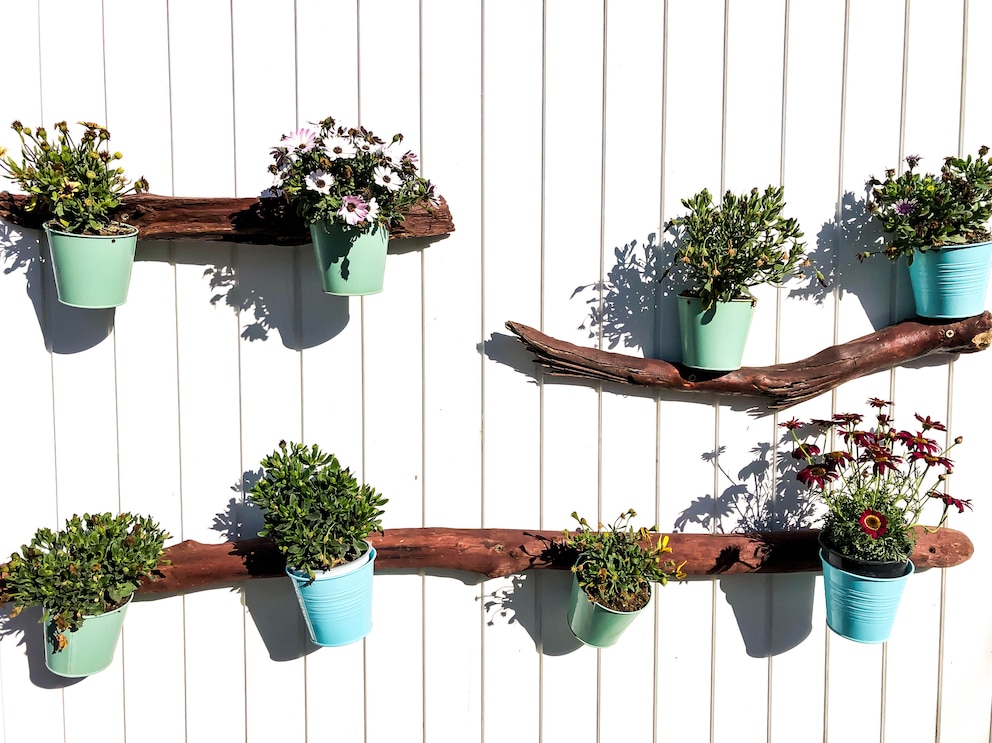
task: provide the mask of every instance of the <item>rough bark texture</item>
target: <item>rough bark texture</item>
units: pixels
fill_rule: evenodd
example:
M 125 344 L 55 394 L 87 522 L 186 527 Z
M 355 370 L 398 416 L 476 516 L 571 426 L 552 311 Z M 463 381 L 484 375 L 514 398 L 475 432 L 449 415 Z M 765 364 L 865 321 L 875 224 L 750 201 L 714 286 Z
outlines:
M 828 348 L 804 360 L 766 367 L 744 367 L 735 371 L 719 374 L 701 372 L 667 361 L 643 358 L 578 346 L 551 337 L 520 323 L 508 321 L 505 326 L 518 337 L 552 375 L 578 377 L 687 391 L 766 397 L 772 401 L 766 405 L 773 410 L 780 410 L 817 396 L 851 380 L 935 353 L 970 353 L 986 349 L 992 341 L 992 315 L 987 311 L 980 315 L 949 323 L 906 321 L 849 342 Z
M 417 570 L 466 571 L 490 577 L 502 577 L 532 569 L 569 569 L 576 556 L 561 546 L 561 532 L 498 529 L 412 528 L 392 529 L 371 539 L 377 550 L 376 570 L 412 569 Z M 813 572 L 820 569 L 816 530 L 751 534 L 671 534 L 672 559 L 687 562 L 683 570 L 690 576 L 751 573 Z M 251 578 L 283 575 L 285 563 L 269 539 L 254 539 L 234 543 L 208 544 L 186 541 L 167 548 L 166 555 L 173 565 L 162 569 L 160 579 L 141 586 L 142 594 L 187 591 L 240 582 Z M 922 529 L 912 559 L 918 569 L 953 567 L 969 559 L 975 550 L 969 538 L 961 532 L 945 528 L 931 534 Z
M 282 199 L 234 198 L 191 198 L 141 194 L 126 197 L 114 217 L 140 228 L 140 238 L 164 240 L 181 239 L 211 241 L 215 240 L 268 245 L 294 245 L 310 243 L 309 229 Z M 419 206 L 412 209 L 390 230 L 390 239 L 440 236 L 455 231 L 452 217 L 445 200 L 441 197 L 439 206 L 431 212 Z M 0 218 L 20 226 L 37 229 L 51 216 L 47 213 L 26 211 L 27 196 L 0 191 Z

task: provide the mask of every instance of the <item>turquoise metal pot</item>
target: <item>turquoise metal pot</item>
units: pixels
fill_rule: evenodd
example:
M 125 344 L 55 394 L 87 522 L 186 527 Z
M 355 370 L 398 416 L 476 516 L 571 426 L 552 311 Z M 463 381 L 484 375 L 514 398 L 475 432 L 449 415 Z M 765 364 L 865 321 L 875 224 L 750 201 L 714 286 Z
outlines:
M 87 309 L 100 309 L 120 306 L 126 302 L 136 246 L 138 230 L 132 227 L 130 234 L 106 236 L 100 235 L 78 235 L 55 230 L 45 224 L 44 228 L 49 244 L 59 301 L 69 306 Z
M 76 678 L 88 676 L 106 669 L 113 661 L 128 606 L 133 598 L 133 593 L 124 605 L 114 610 L 98 615 L 85 615 L 83 623 L 76 631 L 60 633 L 50 619 L 45 624 L 45 662 L 48 669 L 54 674 L 65 677 Z M 59 634 L 63 634 L 67 642 L 64 649 L 56 651 Z
M 917 251 L 909 268 L 910 278 L 918 315 L 925 318 L 942 319 L 964 318 L 980 314 L 985 310 L 985 299 L 990 269 L 992 265 L 992 241 L 952 247 L 931 248 L 924 252 Z
M 346 229 L 338 223 L 312 223 L 310 229 L 317 263 L 325 293 L 341 296 L 359 296 L 375 294 L 383 290 L 388 238 L 388 231 L 380 226 L 369 231 L 361 232 L 356 229 Z
M 333 647 L 347 645 L 362 639 L 372 630 L 372 591 L 375 550 L 369 543 L 369 548 L 359 559 L 326 571 L 317 572 L 312 582 L 306 572 L 287 568 L 286 572 L 292 580 L 311 639 L 316 645 Z
M 577 576 L 573 575 L 569 607 L 567 618 L 569 627 L 575 637 L 587 645 L 599 648 L 604 648 L 614 645 L 629 625 L 650 605 L 650 601 L 642 609 L 632 612 L 620 612 L 612 610 L 590 600 L 584 591 L 579 587 Z
M 860 643 L 881 643 L 889 638 L 907 579 L 915 571 L 912 561 L 906 561 L 902 574 L 897 577 L 882 578 L 857 575 L 838 568 L 831 564 L 822 548 L 820 554 L 823 571 L 828 627 L 838 635 Z
M 678 310 L 681 334 L 682 362 L 685 366 L 708 371 L 731 371 L 740 368 L 747 337 L 754 312 L 755 300 L 749 299 L 733 300 L 729 302 L 716 302 L 704 312 L 700 298 L 681 293 L 678 298 Z

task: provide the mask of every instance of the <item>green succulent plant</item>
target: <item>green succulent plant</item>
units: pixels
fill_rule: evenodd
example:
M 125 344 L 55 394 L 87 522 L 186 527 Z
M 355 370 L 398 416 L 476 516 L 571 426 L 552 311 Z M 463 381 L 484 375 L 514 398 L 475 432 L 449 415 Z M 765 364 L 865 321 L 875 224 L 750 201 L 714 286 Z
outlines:
M 630 508 L 609 525 L 599 524 L 595 531 L 587 521 L 573 512 L 570 516 L 578 522 L 578 529 L 564 532 L 564 546 L 579 553 L 571 571 L 576 575 L 579 586 L 591 600 L 615 611 L 637 611 L 650 601 L 650 581 L 666 585 L 671 578 L 682 580 L 687 576 L 681 571 L 686 562 L 677 565 L 673 559 L 663 560 L 664 555 L 672 552 L 667 535 L 659 535 L 655 540 L 651 533 L 657 527 L 634 529 L 630 522 L 638 514 Z
M 367 550 L 366 540 L 372 532 L 381 532 L 382 506 L 389 502 L 368 485 L 359 483 L 348 467 L 343 467 L 333 454 L 324 453 L 319 447 L 281 441 L 278 448 L 262 460 L 263 476 L 249 491 L 251 502 L 264 509 L 264 528 L 258 536 L 270 537 L 293 569 L 307 572 L 312 579 L 317 571 L 326 570 L 356 559 Z
M 125 513 L 114 516 L 110 513 L 71 516 L 59 532 L 46 528 L 38 529 L 31 542 L 12 555 L 9 563 L 0 566 L 0 577 L 7 582 L 0 603 L 12 601 L 16 605 L 10 616 L 16 616 L 24 607 L 39 604 L 43 606 L 42 622 L 51 618 L 56 631 L 52 639 L 57 652 L 69 644 L 65 633 L 76 630 L 83 625 L 85 615 L 98 615 L 122 606 L 145 579 L 156 580 L 155 570 L 170 563 L 163 559 L 164 542 L 170 536 L 148 517 Z
M 719 302 L 751 298 L 749 287 L 765 283 L 780 283 L 791 275 L 803 275 L 800 269 L 812 265 L 804 253 L 803 235 L 795 219 L 785 218 L 782 213 L 785 207 L 783 187 L 769 187 L 762 193 L 756 188 L 740 196 L 727 190 L 720 205 L 715 204 L 707 188 L 681 203 L 690 213 L 671 220 L 665 228 L 674 234 L 676 247 L 670 267 L 663 273 L 663 279 L 672 274 L 673 281 L 686 286 L 687 293 L 700 297 L 704 311 Z M 822 282 L 822 274 L 816 271 L 817 278 Z

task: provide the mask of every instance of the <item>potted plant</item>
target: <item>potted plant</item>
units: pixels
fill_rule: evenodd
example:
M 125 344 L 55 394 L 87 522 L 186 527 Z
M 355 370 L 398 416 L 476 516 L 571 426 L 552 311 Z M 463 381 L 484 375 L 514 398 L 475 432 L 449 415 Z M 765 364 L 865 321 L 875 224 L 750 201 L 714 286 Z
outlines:
M 403 136 L 397 133 L 388 144 L 366 128 L 344 128 L 329 117 L 315 124 L 317 130 L 302 128 L 282 136 L 280 143 L 270 151 L 274 162 L 268 167 L 274 179 L 270 191 L 287 199 L 309 226 L 324 290 L 328 294 L 348 296 L 375 294 L 383 289 L 387 242 L 391 225 L 402 220 L 404 210 L 417 203 L 435 204 L 434 186 L 417 174 L 417 155 L 400 147 Z
M 947 448 L 929 436 L 930 431 L 947 431 L 941 423 L 916 414 L 917 430 L 897 430 L 886 410 L 891 403 L 874 397 L 867 402 L 875 411 L 873 422 L 865 426 L 862 414 L 836 414 L 829 420 L 815 420 L 808 424 L 793 419 L 780 425 L 789 430 L 793 444 L 793 456 L 802 466 L 796 477 L 816 493 L 826 509 L 819 537 L 827 603 L 827 623 L 835 633 L 859 642 L 882 642 L 888 639 L 905 583 L 914 570 L 910 556 L 916 540 L 921 515 L 927 503 L 936 502 L 944 507 L 937 528 L 943 525 L 952 506 L 963 512 L 972 502 L 955 498 L 942 490 L 954 466 L 947 453 L 963 440 L 959 437 Z M 841 448 L 829 449 L 830 433 Z
M 681 200 L 690 213 L 672 220 L 665 226 L 675 237 L 672 262 L 661 278 L 672 276 L 676 283 L 686 287 L 678 296 L 683 364 L 701 370 L 728 371 L 739 368 L 756 301 L 749 288 L 764 283 L 778 283 L 811 263 L 804 256 L 803 234 L 794 219 L 784 217 L 784 188 L 770 186 L 762 194 L 756 188 L 740 196 L 727 191 L 720 205 L 715 205 L 709 191 L 704 189 L 691 198 Z
M 322 452 L 319 447 L 281 441 L 277 449 L 262 460 L 263 475 L 250 490 L 250 499 L 264 510 L 264 528 L 258 535 L 270 537 L 287 561 L 286 572 L 292 580 L 312 641 L 319 646 L 337 646 L 349 644 L 365 637 L 371 629 L 372 611 L 372 581 L 376 551 L 367 538 L 373 532 L 381 532 L 382 505 L 389 502 L 368 485 L 359 484 L 349 468 L 343 468 L 334 455 Z
M 979 314 L 983 311 L 990 267 L 992 263 L 992 234 L 988 229 L 988 221 L 992 213 L 992 159 L 988 158 L 989 148 L 982 146 L 975 158 L 946 157 L 939 175 L 928 173 L 923 175 L 915 171 L 921 159 L 917 154 L 905 157 L 907 169 L 897 177 L 893 169 L 887 170 L 884 182 L 871 177 L 868 182 L 868 208 L 888 234 L 883 253 L 892 261 L 906 257 L 917 314 L 927 318 L 962 318 Z M 858 255 L 860 261 L 870 255 L 871 251 Z
M 0 147 L 0 168 L 29 195 L 28 210 L 41 208 L 52 217 L 43 224 L 50 250 L 59 300 L 69 306 L 91 309 L 115 307 L 126 301 L 138 229 L 112 219 L 113 212 L 121 203 L 121 197 L 130 192 L 148 191 L 148 182 L 142 177 L 129 185 L 122 168 L 115 164 L 123 155 L 110 149 L 110 134 L 106 128 L 91 122 L 79 122 L 85 129 L 77 144 L 64 121 L 55 124 L 56 135 L 52 140 L 43 126 L 33 130 L 16 121 L 11 126 L 21 139 L 21 162 L 16 161 Z
M 43 607 L 46 665 L 53 673 L 67 677 L 82 677 L 104 670 L 113 660 L 123 621 L 134 592 L 144 579 L 156 580 L 155 570 L 170 563 L 163 559 L 163 546 L 169 535 L 148 517 L 124 514 L 101 513 L 68 518 L 62 531 L 39 528 L 30 543 L 12 555 L 9 563 L 0 566 L 0 577 L 7 581 L 0 603 L 15 602 L 11 616 L 15 616 L 26 606 L 39 604 Z
M 630 522 L 638 514 L 630 508 L 608 526 L 601 524 L 594 531 L 585 519 L 573 512 L 570 516 L 578 522 L 578 530 L 564 532 L 564 546 L 578 554 L 572 569 L 573 578 L 567 620 L 572 633 L 585 644 L 602 648 L 615 644 L 623 632 L 648 605 L 652 595 L 652 583 L 666 584 L 671 577 L 682 581 L 686 576 L 682 571 L 685 562 L 678 565 L 671 559 L 662 561 L 664 555 L 671 552 L 668 535 L 659 535 L 655 540 L 651 534 L 657 527 L 634 529 Z

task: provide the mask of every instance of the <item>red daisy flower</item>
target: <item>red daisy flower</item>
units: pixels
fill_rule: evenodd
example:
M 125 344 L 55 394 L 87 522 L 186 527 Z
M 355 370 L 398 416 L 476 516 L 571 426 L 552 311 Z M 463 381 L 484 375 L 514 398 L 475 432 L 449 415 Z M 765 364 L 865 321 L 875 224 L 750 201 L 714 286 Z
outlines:
M 873 407 L 880 409 L 892 405 L 892 401 L 885 401 L 879 398 L 873 397 L 868 400 L 867 404 Z
M 840 476 L 835 467 L 828 463 L 807 466 L 797 474 L 797 478 L 808 487 L 815 485 L 822 489 L 826 483 L 836 480 Z
M 945 494 L 942 497 L 944 504 L 950 506 L 952 505 L 958 508 L 958 513 L 963 513 L 966 507 L 972 509 L 971 499 L 965 500 L 957 499 Z
M 815 444 L 805 443 L 801 443 L 796 446 L 792 455 L 795 459 L 807 461 L 811 460 L 813 456 L 820 454 L 821 448 Z
M 910 450 L 916 452 L 923 452 L 932 454 L 940 451 L 940 447 L 935 440 L 924 437 L 922 432 L 918 432 L 915 436 L 909 431 L 900 431 L 894 437 L 903 444 Z
M 799 421 L 794 417 L 788 421 L 779 424 L 779 426 L 785 428 L 789 430 L 796 430 L 805 425 L 802 421 Z
M 884 535 L 887 530 L 887 518 L 880 513 L 872 510 L 866 510 L 861 515 L 859 519 L 859 524 L 862 530 L 874 539 Z
M 923 417 L 918 414 L 914 414 L 915 418 L 922 424 L 924 430 L 936 430 L 946 432 L 946 427 L 940 422 L 931 420 L 930 416 Z

